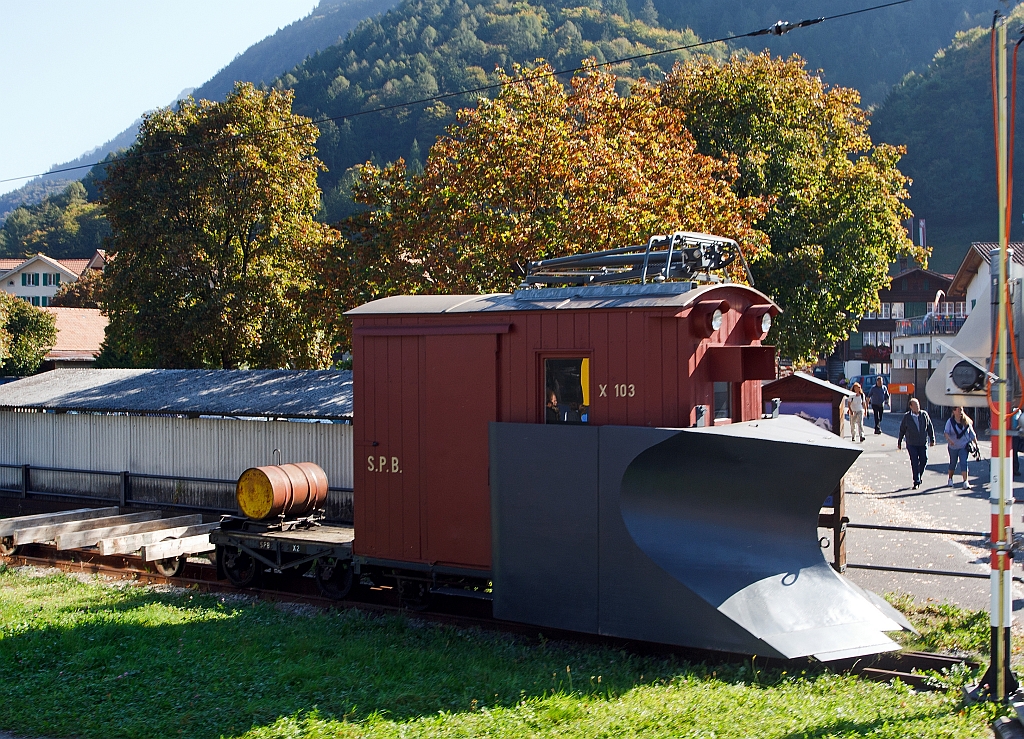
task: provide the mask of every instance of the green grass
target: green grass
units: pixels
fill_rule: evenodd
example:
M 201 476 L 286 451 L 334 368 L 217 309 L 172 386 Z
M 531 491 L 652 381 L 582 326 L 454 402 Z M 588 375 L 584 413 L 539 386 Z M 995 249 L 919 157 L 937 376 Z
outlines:
M 915 603 L 912 597 L 905 594 L 888 594 L 887 598 L 891 604 L 905 614 L 918 631 L 920 635 L 903 634 L 896 637 L 906 649 L 968 656 L 983 661 L 987 660 L 990 646 L 990 620 L 988 612 L 966 610 L 944 603 L 931 602 Z M 1013 637 L 1011 647 L 1014 657 L 1019 656 L 1024 642 L 1018 637 Z
M 397 616 L 377 617 L 354 611 L 299 610 L 195 594 L 163 593 L 147 588 L 79 581 L 66 575 L 33 576 L 0 566 L 0 728 L 29 736 L 122 737 L 639 737 L 985 737 L 994 714 L 990 706 L 962 709 L 957 692 L 916 694 L 900 684 L 878 684 L 812 667 L 795 674 L 745 663 L 706 665 L 600 647 L 520 639 L 512 636 L 429 625 Z

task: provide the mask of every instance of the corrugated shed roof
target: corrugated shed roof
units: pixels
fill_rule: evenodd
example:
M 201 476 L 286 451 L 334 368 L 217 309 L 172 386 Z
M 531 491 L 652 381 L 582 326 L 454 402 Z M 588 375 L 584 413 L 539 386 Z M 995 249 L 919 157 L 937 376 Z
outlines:
M 94 356 L 98 355 L 108 321 L 98 309 L 55 307 L 44 307 L 43 310 L 54 315 L 56 319 L 57 340 L 51 352 L 86 352 Z
M 144 413 L 322 419 L 350 419 L 352 415 L 352 379 L 350 371 L 242 370 L 59 369 L 0 386 L 0 409 L 24 408 L 63 411 Z

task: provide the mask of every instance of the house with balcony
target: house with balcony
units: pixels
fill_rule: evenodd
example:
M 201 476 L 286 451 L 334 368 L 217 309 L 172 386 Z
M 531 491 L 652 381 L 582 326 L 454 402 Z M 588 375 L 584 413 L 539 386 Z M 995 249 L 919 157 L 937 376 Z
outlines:
M 891 359 L 900 326 L 909 327 L 914 319 L 924 319 L 936 306 L 936 300 L 940 300 L 939 306 L 946 310 L 949 305 L 943 301 L 954 277 L 910 265 L 904 260 L 899 264 L 902 270 L 892 277 L 889 287 L 879 291 L 879 310 L 867 313 L 860 320 L 857 331 L 852 332 L 848 340 L 840 343 L 828 360 L 828 375 L 832 382 L 858 375 L 877 374 L 890 374 L 894 370 Z M 929 342 L 919 339 L 909 345 Z
M 967 304 L 962 301 L 935 301 L 927 306 L 927 312 L 923 317 L 901 319 L 897 321 L 892 340 L 890 384 L 912 384 L 915 389 L 914 395 L 925 404 L 924 388 L 932 372 L 936 369 L 946 353 L 946 346 L 961 329 L 968 314 Z M 910 395 L 892 395 L 892 411 L 905 411 Z M 942 417 L 942 412 L 933 415 Z

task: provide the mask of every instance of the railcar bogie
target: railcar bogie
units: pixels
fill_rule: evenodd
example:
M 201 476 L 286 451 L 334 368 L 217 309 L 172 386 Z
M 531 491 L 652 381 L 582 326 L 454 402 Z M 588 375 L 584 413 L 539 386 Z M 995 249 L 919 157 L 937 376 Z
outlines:
M 187 563 L 187 558 L 184 554 L 179 556 L 167 558 L 153 561 L 152 564 L 159 574 L 165 577 L 177 577 L 181 575 Z

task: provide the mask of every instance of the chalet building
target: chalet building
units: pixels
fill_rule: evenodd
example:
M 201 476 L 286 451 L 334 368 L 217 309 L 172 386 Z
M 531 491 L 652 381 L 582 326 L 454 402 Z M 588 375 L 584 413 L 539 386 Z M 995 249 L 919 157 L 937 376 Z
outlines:
M 959 269 L 953 277 L 948 293 L 948 299 L 966 302 L 968 313 L 979 305 L 985 305 L 990 302 L 989 271 L 990 253 L 1000 247 L 996 242 L 974 242 L 963 260 Z M 1009 247 L 1013 252 L 1013 262 L 1024 269 L 1024 242 L 1010 242 Z
M 950 305 L 947 296 L 953 276 L 909 265 L 903 259 L 900 265 L 903 269 L 892 277 L 889 288 L 879 291 L 879 311 L 866 313 L 859 323 L 858 330 L 850 335 L 849 339 L 840 343 L 828 361 L 828 375 L 832 382 L 870 374 L 890 374 L 892 370 L 892 356 L 895 342 L 901 334 L 921 329 L 920 321 L 937 311 L 959 313 L 961 326 L 964 313 L 964 305 Z
M 107 261 L 104 250 L 97 250 L 90 259 L 54 259 L 41 253 L 26 258 L 0 259 L 0 289 L 7 293 L 27 301 L 33 305 L 43 307 L 47 306 L 62 284 L 75 281 L 89 269 L 103 270 Z

